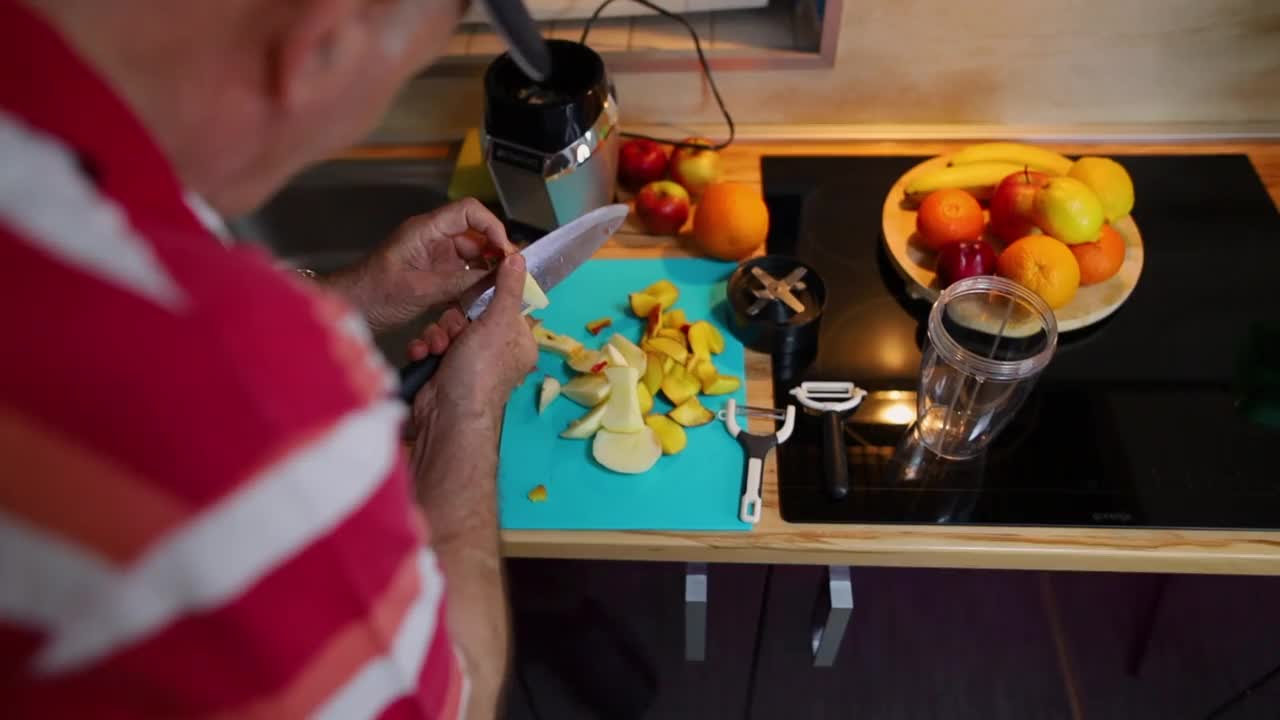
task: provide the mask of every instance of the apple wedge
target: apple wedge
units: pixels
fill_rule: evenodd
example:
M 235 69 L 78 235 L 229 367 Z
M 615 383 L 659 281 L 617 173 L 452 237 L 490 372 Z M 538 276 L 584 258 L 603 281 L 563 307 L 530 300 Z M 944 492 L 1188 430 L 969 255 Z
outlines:
M 645 415 L 651 412 L 654 403 L 653 396 L 648 390 L 643 381 L 638 383 L 637 390 L 640 414 Z
M 637 432 L 644 428 L 643 416 L 640 410 L 638 393 L 639 375 L 635 368 L 625 367 L 608 367 L 604 372 L 609 384 L 609 394 L 602 423 L 603 428 L 612 432 L 625 433 Z
M 641 431 L 622 433 L 601 429 L 596 433 L 593 441 L 592 452 L 594 459 L 608 470 L 623 474 L 640 474 L 648 471 L 655 465 L 662 455 L 662 448 L 659 438 L 652 428 L 642 425 Z
M 711 354 L 710 345 L 710 333 L 714 331 L 711 325 L 705 321 L 697 321 L 690 326 L 687 333 L 688 339 L 688 345 L 693 355 L 703 359 L 709 359 Z
M 697 379 L 689 375 L 681 365 L 673 365 L 670 371 L 663 378 L 661 389 L 663 393 L 673 405 L 678 405 L 695 396 L 699 391 L 701 386 Z
M 546 376 L 543 380 L 540 388 L 538 406 L 538 413 L 542 414 L 561 393 L 561 384 L 556 377 Z
M 646 423 L 657 435 L 664 455 L 674 455 L 683 450 L 687 444 L 687 436 L 683 427 L 666 416 L 660 415 L 651 415 L 645 418 Z
M 688 352 L 683 344 L 675 341 L 669 338 L 659 336 L 646 340 L 644 344 L 645 349 L 655 352 L 667 355 L 680 364 L 686 363 Z
M 603 369 L 601 365 L 607 366 L 608 360 L 604 354 L 596 350 L 584 348 L 579 348 L 577 351 L 565 359 L 570 368 L 579 373 L 589 373 L 598 372 L 597 368 Z
M 526 273 L 525 282 L 522 293 L 522 302 L 525 306 L 522 314 L 527 315 L 537 310 L 543 309 L 549 306 L 550 302 L 545 293 L 531 274 Z
M 711 360 L 699 358 L 692 370 L 693 376 L 698 380 L 704 391 L 718 376 L 718 372 Z
M 737 390 L 740 386 L 741 382 L 739 378 L 735 376 L 723 375 L 717 375 L 709 381 L 704 381 L 702 385 L 702 390 L 704 394 L 711 396 L 722 395 L 731 393 Z
M 614 349 L 625 359 L 625 364 L 635 369 L 643 375 L 648 367 L 646 352 L 622 335 L 616 333 L 608 339 L 606 347 Z
M 646 366 L 642 380 L 651 396 L 656 395 L 660 389 L 664 374 L 663 365 L 663 357 L 653 353 L 647 353 L 646 362 Z
M 583 349 L 582 344 L 572 337 L 552 332 L 541 323 L 537 323 L 533 326 L 532 330 L 536 343 L 540 349 L 544 349 L 560 355 L 568 359 L 577 351 Z
M 608 399 L 611 391 L 610 383 L 604 375 L 598 374 L 586 374 L 575 377 L 562 387 L 562 394 L 574 402 L 588 408 L 592 408 Z
M 589 439 L 600 429 L 605 408 L 605 404 L 601 403 L 579 418 L 571 423 L 565 430 L 560 433 L 560 438 L 573 439 Z
M 696 396 L 691 396 L 668 413 L 668 417 L 685 427 L 694 427 L 704 425 L 714 420 L 714 414 L 700 403 Z
M 626 367 L 630 366 L 625 356 L 613 345 L 606 344 L 604 347 L 604 354 L 610 366 L 615 367 Z
M 662 324 L 663 328 L 680 331 L 688 322 L 685 312 L 681 309 L 672 309 L 664 314 Z
M 719 354 L 723 352 L 725 348 L 725 340 L 723 334 L 713 325 L 707 322 L 707 339 L 709 348 L 712 354 Z
M 674 306 L 679 297 L 679 290 L 671 281 L 663 279 L 654 283 L 641 292 L 659 299 L 662 305 L 667 308 Z
M 656 333 L 655 337 L 668 338 L 683 346 L 686 345 L 686 338 L 685 333 L 677 329 L 669 328 L 662 328 Z
M 643 292 L 637 292 L 629 294 L 629 302 L 632 312 L 638 317 L 644 319 L 648 318 L 651 312 L 656 308 L 661 312 L 662 305 L 660 299 L 656 297 Z

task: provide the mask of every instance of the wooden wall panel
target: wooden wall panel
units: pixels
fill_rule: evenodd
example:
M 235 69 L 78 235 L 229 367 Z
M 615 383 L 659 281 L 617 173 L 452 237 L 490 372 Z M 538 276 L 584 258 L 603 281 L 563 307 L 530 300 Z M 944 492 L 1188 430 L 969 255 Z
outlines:
M 845 0 L 836 66 L 832 69 L 721 73 L 718 81 L 736 119 L 745 126 L 800 124 L 902 126 L 909 136 L 911 127 L 947 125 L 962 133 L 966 126 L 1008 125 L 1013 129 L 1076 128 L 1084 135 L 1106 132 L 1112 126 L 1150 128 L 1152 132 L 1280 134 L 1280 4 L 1274 0 L 1085 0 L 1051 3 L 998 0 Z M 422 77 L 412 83 L 373 139 L 377 142 L 410 142 L 456 138 L 481 117 L 479 77 Z M 692 73 L 629 73 L 616 78 L 626 124 L 715 124 L 719 116 L 704 82 Z

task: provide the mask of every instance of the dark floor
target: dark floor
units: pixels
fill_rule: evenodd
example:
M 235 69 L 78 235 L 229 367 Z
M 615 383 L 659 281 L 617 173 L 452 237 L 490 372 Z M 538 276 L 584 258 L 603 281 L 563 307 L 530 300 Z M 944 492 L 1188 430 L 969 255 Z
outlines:
M 707 660 L 699 663 L 684 662 L 683 565 L 519 560 L 508 563 L 515 622 L 517 665 L 506 716 L 510 720 L 571 720 L 591 718 L 877 719 L 1208 718 L 1243 720 L 1280 718 L 1280 675 L 1228 707 L 1223 706 L 1280 664 L 1280 578 L 857 568 L 853 572 L 855 606 L 841 653 L 833 668 L 813 668 L 808 644 L 811 612 L 826 570 L 814 567 L 713 565 L 710 569 Z

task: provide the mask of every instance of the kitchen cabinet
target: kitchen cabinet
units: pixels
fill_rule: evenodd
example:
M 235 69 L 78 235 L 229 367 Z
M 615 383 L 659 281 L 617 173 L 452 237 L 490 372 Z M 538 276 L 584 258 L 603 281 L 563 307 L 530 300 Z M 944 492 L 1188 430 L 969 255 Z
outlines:
M 754 720 L 777 718 L 874 718 L 878 720 L 949 718 L 1070 718 L 1069 700 L 1058 673 L 1058 662 L 1049 622 L 1043 610 L 1040 574 L 1027 572 L 852 568 L 853 610 L 839 654 L 831 668 L 814 668 L 809 643 L 811 611 L 825 577 L 825 567 L 775 566 L 770 584 L 750 716 Z
M 741 718 L 745 711 L 747 685 L 765 566 L 719 565 L 709 567 L 706 660 L 688 663 L 684 658 L 684 564 L 676 563 L 509 560 L 508 577 L 514 620 L 515 664 L 506 720 L 552 720 L 654 718 Z
M 1049 579 L 1065 640 L 1065 660 L 1085 719 L 1093 720 L 1182 717 L 1202 718 L 1280 664 L 1280 578 L 1227 576 L 1082 573 L 1058 573 Z M 1278 676 L 1220 716 L 1224 720 L 1273 719 L 1280 716 L 1280 680 Z

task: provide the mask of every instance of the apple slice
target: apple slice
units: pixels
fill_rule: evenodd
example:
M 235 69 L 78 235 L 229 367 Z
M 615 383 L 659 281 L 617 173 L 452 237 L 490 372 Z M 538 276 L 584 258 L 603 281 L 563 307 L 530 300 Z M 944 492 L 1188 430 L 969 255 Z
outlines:
M 522 302 L 525 306 L 522 314 L 527 315 L 534 311 L 546 308 L 550 303 L 548 298 L 533 276 L 527 272 L 522 293 Z
M 725 340 L 723 334 L 712 324 L 706 322 L 707 332 L 707 340 L 710 351 L 714 354 L 719 354 L 723 352 L 725 348 Z
M 628 367 L 630 366 L 625 356 L 620 352 L 616 346 L 607 343 L 604 347 L 604 354 L 610 366 L 617 367 Z
M 740 378 L 735 376 L 723 375 L 718 375 L 709 381 L 704 381 L 702 387 L 703 393 L 711 396 L 728 394 L 734 392 L 739 388 L 741 383 Z
M 662 355 L 662 364 L 664 376 L 670 373 L 675 364 L 674 359 L 666 355 Z
M 695 356 L 705 359 L 709 359 L 711 354 L 710 343 L 710 334 L 715 331 L 710 324 L 705 321 L 697 321 L 691 325 L 687 333 L 689 348 Z
M 687 436 L 683 427 L 666 416 L 660 415 L 651 415 L 645 418 L 646 424 L 657 434 L 664 455 L 676 455 L 687 446 Z
M 604 467 L 614 472 L 626 474 L 640 474 L 648 471 L 655 465 L 662 455 L 662 448 L 659 438 L 652 428 L 642 425 L 640 431 L 623 433 L 602 429 L 594 435 L 592 450 L 594 459 Z
M 560 434 L 560 438 L 573 439 L 587 439 L 593 436 L 600 429 L 605 409 L 605 403 L 601 403 L 573 422 Z
M 609 317 L 604 317 L 588 322 L 586 326 L 587 331 L 592 335 L 598 335 L 603 329 L 612 325 L 612 319 Z
M 651 311 L 657 307 L 661 313 L 661 303 L 658 298 L 643 292 L 638 292 L 629 294 L 629 303 L 633 313 L 638 317 L 644 319 L 648 318 Z
M 670 357 L 678 363 L 682 364 L 686 362 L 688 356 L 688 352 L 682 343 L 678 343 L 670 338 L 662 337 L 655 337 L 645 341 L 648 350 L 664 354 Z
M 709 360 L 699 358 L 693 369 L 693 376 L 697 378 L 704 391 L 716 378 L 719 374 L 713 363 Z
M 566 358 L 570 358 L 575 352 L 583 348 L 582 344 L 572 337 L 552 332 L 541 323 L 533 325 L 532 332 L 536 342 L 540 349 L 544 349 L 553 352 Z
M 623 335 L 615 333 L 607 340 L 607 347 L 615 349 L 625 360 L 626 365 L 635 369 L 642 374 L 646 372 L 647 366 L 647 358 L 644 350 L 637 346 Z
M 648 390 L 642 379 L 642 381 L 638 383 L 637 392 L 639 404 L 639 410 L 642 415 L 646 415 L 651 412 L 654 403 L 653 396 Z
M 668 413 L 669 417 L 684 427 L 694 427 L 704 425 L 714 420 L 714 414 L 700 403 L 696 396 L 691 396 Z
M 652 307 L 648 313 L 645 325 L 645 331 L 641 340 L 656 336 L 662 325 L 663 307 L 659 304 Z
M 670 339 L 678 343 L 683 346 L 686 345 L 686 335 L 678 329 L 668 328 L 659 329 L 654 337 L 661 337 Z
M 688 374 L 682 366 L 674 365 L 671 370 L 664 376 L 661 388 L 663 393 L 673 405 L 679 405 L 697 394 L 700 389 L 700 383 Z
M 572 379 L 562 387 L 562 394 L 579 405 L 590 408 L 600 404 L 607 400 L 611 392 L 611 385 L 604 375 L 598 374 L 585 374 Z
M 673 309 L 664 314 L 662 324 L 663 328 L 672 329 L 679 331 L 682 327 L 688 323 L 685 313 L 682 309 Z
M 663 367 L 663 357 L 653 353 L 646 353 L 646 366 L 642 380 L 651 396 L 656 395 L 660 388 L 664 374 Z
M 578 351 L 567 357 L 567 364 L 575 371 L 581 373 L 591 373 L 596 372 L 595 368 L 599 367 L 603 363 L 607 365 L 608 361 L 605 355 L 599 351 L 585 348 L 579 348 Z
M 637 388 L 639 381 L 639 374 L 633 367 L 609 367 L 604 371 L 609 383 L 609 395 L 602 424 L 604 429 L 622 433 L 637 432 L 644 428 L 643 416 L 640 410 Z
M 543 413 L 546 409 L 561 393 L 561 383 L 554 376 L 545 376 L 540 388 L 538 407 L 538 414 Z
M 658 299 L 664 307 L 668 308 L 674 306 L 679 296 L 679 290 L 671 281 L 664 279 L 654 283 L 644 290 L 642 292 Z

